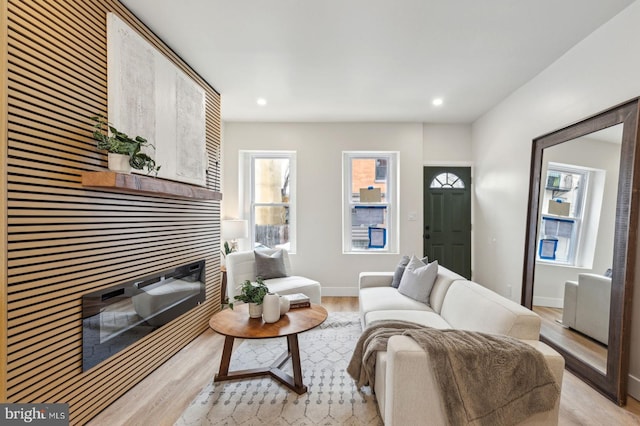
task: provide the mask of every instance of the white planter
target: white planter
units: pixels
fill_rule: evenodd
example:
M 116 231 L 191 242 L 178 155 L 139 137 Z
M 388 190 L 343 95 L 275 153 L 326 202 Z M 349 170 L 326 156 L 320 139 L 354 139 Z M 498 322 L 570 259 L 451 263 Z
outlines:
M 263 304 L 249 303 L 248 309 L 250 318 L 258 318 L 262 317 L 263 309 Z
M 263 300 L 263 320 L 267 323 L 274 323 L 278 321 L 280 317 L 280 299 L 278 295 L 273 293 L 268 293 Z
M 130 158 L 128 155 L 111 153 L 108 153 L 108 166 L 109 170 L 120 173 L 131 173 L 131 166 L 129 162 Z
M 283 315 L 287 313 L 290 309 L 290 303 L 289 299 L 281 296 L 280 299 L 280 315 Z

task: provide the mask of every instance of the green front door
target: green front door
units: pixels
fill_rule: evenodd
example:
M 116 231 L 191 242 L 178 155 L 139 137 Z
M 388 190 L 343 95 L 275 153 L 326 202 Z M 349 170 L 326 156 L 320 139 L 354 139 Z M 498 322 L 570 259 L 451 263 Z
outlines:
M 467 167 L 424 167 L 424 225 L 423 240 L 424 254 L 431 261 L 438 260 L 439 264 L 469 279 L 471 278 L 471 169 Z

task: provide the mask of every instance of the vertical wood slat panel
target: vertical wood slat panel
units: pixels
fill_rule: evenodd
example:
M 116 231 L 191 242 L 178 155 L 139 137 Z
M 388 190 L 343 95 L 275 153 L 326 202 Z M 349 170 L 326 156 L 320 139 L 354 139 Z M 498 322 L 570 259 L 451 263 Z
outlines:
M 106 13 L 112 10 L 206 90 L 206 138 L 209 161 L 207 188 L 220 191 L 220 95 L 116 0 L 61 0 L 56 2 L 11 0 L 4 2 L 0 34 L 8 42 L 0 51 L 4 88 L 0 110 L 2 190 L 5 196 L 0 199 L 2 240 L 0 258 L 4 265 L 0 298 L 2 326 L 0 333 L 1 399 L 12 402 L 62 402 L 70 404 L 70 424 L 84 424 L 206 329 L 209 317 L 220 308 L 219 234 L 220 204 L 216 201 L 188 200 L 86 189 L 79 184 L 81 171 L 99 170 L 106 164 L 105 155 L 92 148 L 90 115 L 106 114 Z M 82 337 L 81 294 L 199 259 L 206 259 L 207 301 L 84 374 L 81 368 Z
M 3 89 L 8 87 L 7 69 L 8 65 L 8 43 L 2 42 L 0 46 L 0 83 L 3 88 L 0 92 L 0 174 L 2 181 L 0 185 L 0 235 L 3 235 L 0 239 L 0 401 L 7 401 L 7 366 L 8 358 L 7 349 L 7 337 L 8 329 L 3 325 L 7 323 L 7 290 L 6 286 L 7 276 L 7 254 L 8 248 L 6 207 L 7 201 L 7 191 L 6 178 L 8 169 L 6 152 L 8 151 L 7 143 L 8 129 L 7 123 L 8 111 L 8 91 Z M 7 2 L 3 0 L 0 4 L 0 40 L 8 40 L 7 24 L 8 6 Z

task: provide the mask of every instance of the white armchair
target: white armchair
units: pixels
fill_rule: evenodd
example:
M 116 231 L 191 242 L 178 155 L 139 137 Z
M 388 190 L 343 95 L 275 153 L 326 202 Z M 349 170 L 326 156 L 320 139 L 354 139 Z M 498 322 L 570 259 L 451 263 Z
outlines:
M 302 293 L 308 296 L 311 302 L 317 304 L 321 303 L 321 286 L 319 282 L 305 277 L 293 275 L 287 250 L 282 249 L 282 254 L 287 276 L 263 280 L 270 291 L 282 295 L 298 293 Z M 247 251 L 245 252 L 234 252 L 229 254 L 226 258 L 227 282 L 227 296 L 231 302 L 236 294 L 236 289 L 240 284 L 246 280 L 255 281 L 257 272 L 254 251 Z M 263 249 L 263 253 L 272 254 L 277 250 L 267 249 Z
M 597 274 L 581 273 L 578 277 L 578 281 L 569 281 L 565 283 L 563 316 L 562 321 L 564 325 L 582 333 L 604 344 L 608 344 L 611 288 L 611 278 Z

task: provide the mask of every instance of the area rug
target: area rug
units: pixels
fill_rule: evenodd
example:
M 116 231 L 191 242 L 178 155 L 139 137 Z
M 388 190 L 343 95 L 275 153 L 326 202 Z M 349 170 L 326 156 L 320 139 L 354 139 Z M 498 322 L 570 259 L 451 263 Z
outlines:
M 378 413 L 376 401 L 369 388 L 357 389 L 352 379 L 345 371 L 361 330 L 358 313 L 352 312 L 332 312 L 322 325 L 298 336 L 303 374 L 303 383 L 309 388 L 307 393 L 299 395 L 267 376 L 257 378 L 211 383 L 204 388 L 175 424 L 179 426 L 226 425 L 296 425 L 383 425 Z M 286 348 L 286 338 L 246 340 L 233 352 L 229 371 L 270 365 Z M 284 369 L 292 375 L 290 361 Z

